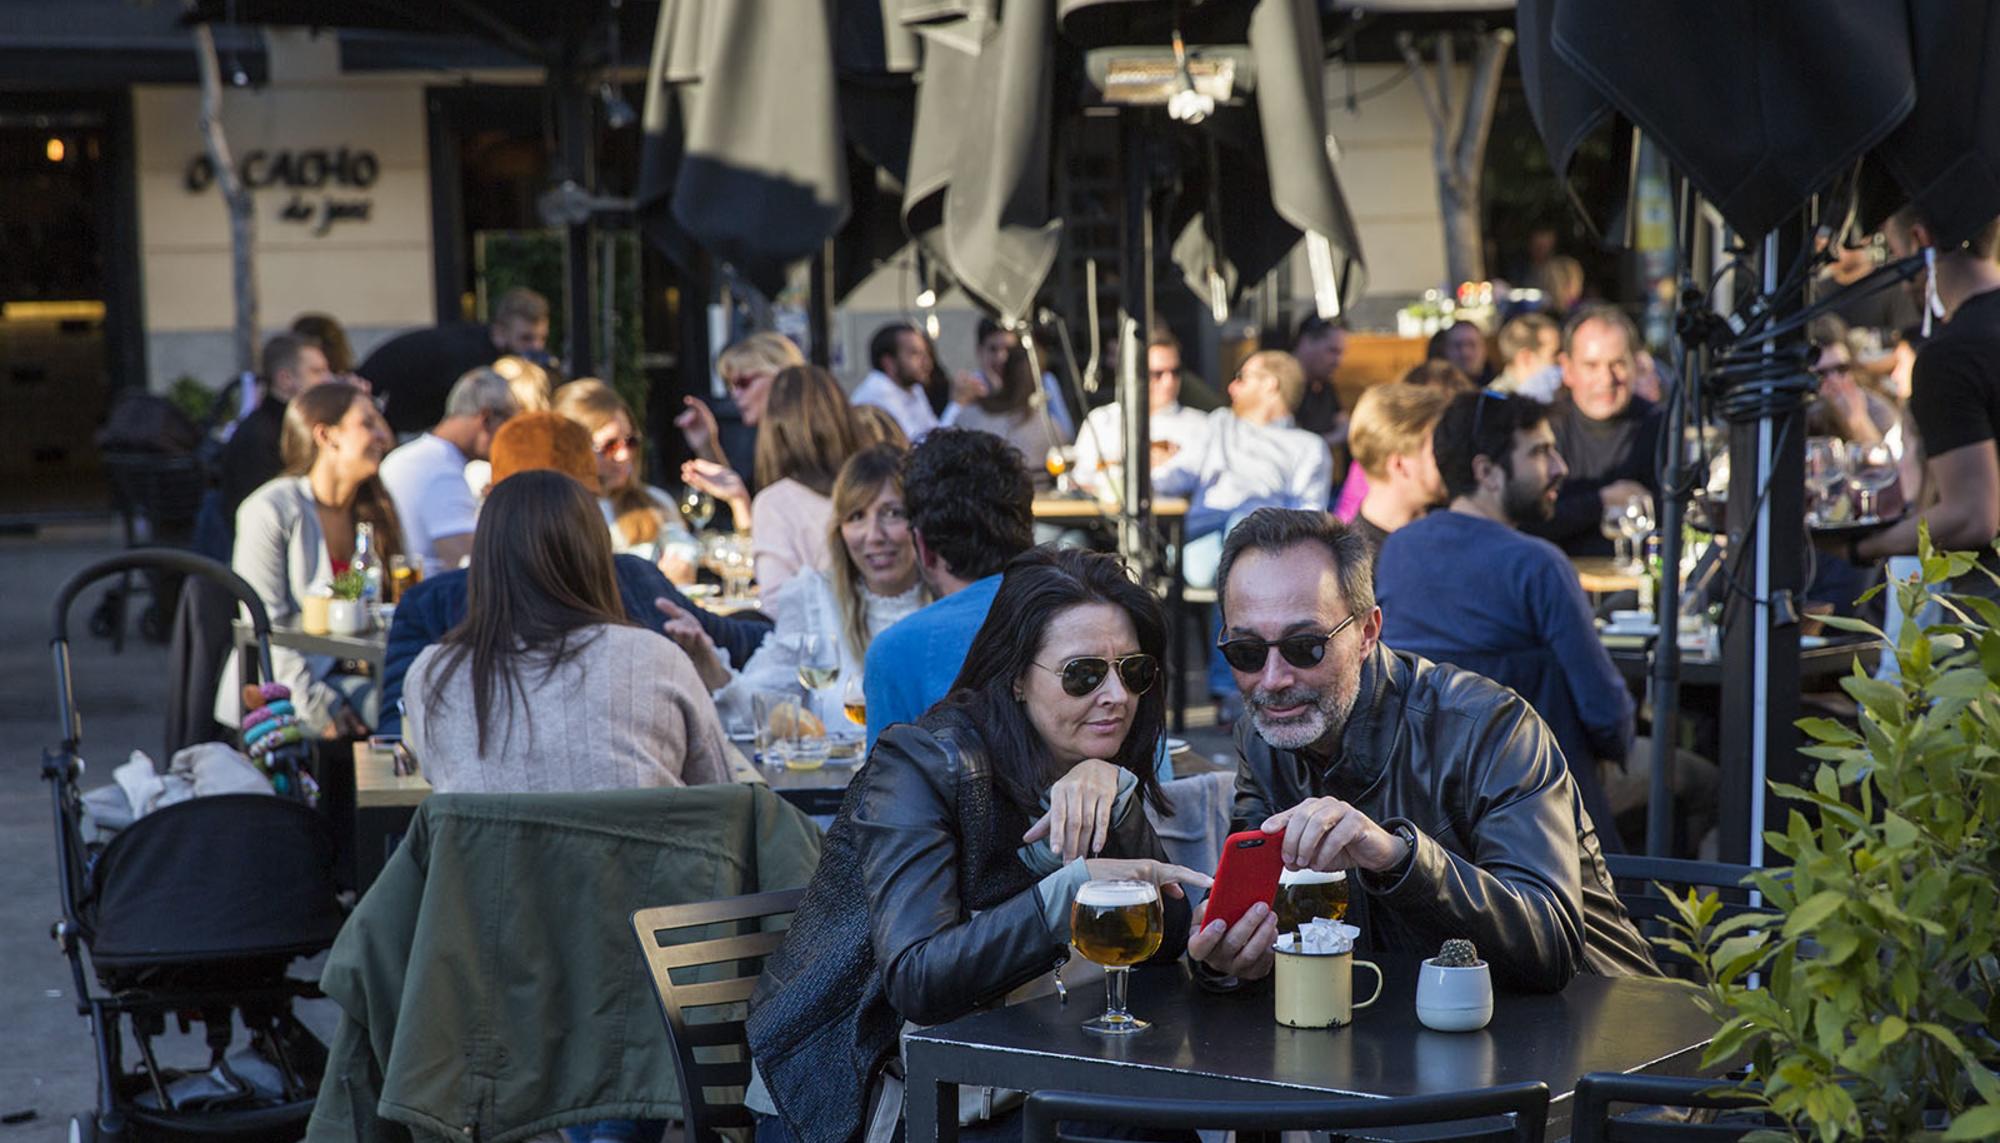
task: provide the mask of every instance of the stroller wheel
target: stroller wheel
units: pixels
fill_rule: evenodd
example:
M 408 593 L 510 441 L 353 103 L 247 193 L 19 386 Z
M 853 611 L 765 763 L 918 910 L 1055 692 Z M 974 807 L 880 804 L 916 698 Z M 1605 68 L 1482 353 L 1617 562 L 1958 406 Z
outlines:
M 68 1143 L 98 1143 L 103 1138 L 98 1130 L 96 1116 L 92 1114 L 73 1116 L 69 1124 Z
M 91 613 L 88 622 L 88 629 L 93 636 L 99 638 L 110 638 L 116 628 L 119 608 L 117 599 L 107 593 L 106 599 Z

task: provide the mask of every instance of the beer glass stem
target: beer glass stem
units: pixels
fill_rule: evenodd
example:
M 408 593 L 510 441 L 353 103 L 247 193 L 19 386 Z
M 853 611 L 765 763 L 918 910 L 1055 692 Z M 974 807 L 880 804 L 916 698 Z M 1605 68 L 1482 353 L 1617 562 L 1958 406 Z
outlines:
M 1104 1019 L 1107 1024 L 1128 1022 L 1131 1016 L 1127 1010 L 1127 980 L 1130 968 L 1122 967 L 1108 967 L 1105 971 L 1105 979 L 1107 991 L 1107 1001 Z

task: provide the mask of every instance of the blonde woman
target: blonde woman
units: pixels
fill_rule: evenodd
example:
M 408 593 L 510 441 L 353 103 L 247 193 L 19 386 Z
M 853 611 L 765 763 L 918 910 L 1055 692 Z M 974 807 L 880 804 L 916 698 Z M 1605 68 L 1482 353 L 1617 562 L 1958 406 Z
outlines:
M 683 480 L 729 504 L 736 521 L 749 520 L 756 575 L 762 592 L 773 593 L 805 568 L 828 569 L 827 528 L 833 512 L 829 496 L 840 467 L 861 447 L 856 424 L 844 392 L 829 372 L 814 365 L 785 368 L 772 380 L 760 414 L 761 424 L 756 448 L 755 475 L 760 489 L 753 500 L 741 476 L 725 465 L 698 459 L 683 465 Z
M 566 383 L 554 393 L 553 410 L 590 431 L 602 495 L 598 503 L 610 529 L 615 554 L 636 554 L 658 565 L 671 581 L 680 584 L 694 583 L 697 543 L 684 524 L 673 498 L 661 489 L 644 483 L 638 474 L 641 444 L 629 406 L 609 385 L 592 377 Z
M 686 650 L 727 724 L 749 725 L 752 695 L 759 691 L 790 691 L 795 685 L 805 638 L 812 635 L 837 649 L 842 682 L 859 677 L 869 644 L 878 633 L 931 601 L 918 572 L 914 544 L 904 510 L 901 470 L 905 449 L 882 443 L 860 451 L 844 464 L 833 487 L 831 522 L 824 539 L 833 556 L 829 571 L 808 570 L 792 578 L 766 605 L 776 618 L 776 628 L 740 672 L 733 671 L 692 615 L 667 603 L 660 609 L 670 617 L 664 631 Z M 830 687 L 820 693 L 822 720 L 840 718 L 840 687 Z
M 754 429 L 762 422 L 772 382 L 785 369 L 807 364 L 797 345 L 781 334 L 768 331 L 752 334 L 727 348 L 717 359 L 716 371 L 730 392 L 744 425 Z M 717 421 L 707 404 L 696 396 L 684 397 L 685 410 L 674 420 L 696 457 L 722 466 L 728 463 L 721 450 Z

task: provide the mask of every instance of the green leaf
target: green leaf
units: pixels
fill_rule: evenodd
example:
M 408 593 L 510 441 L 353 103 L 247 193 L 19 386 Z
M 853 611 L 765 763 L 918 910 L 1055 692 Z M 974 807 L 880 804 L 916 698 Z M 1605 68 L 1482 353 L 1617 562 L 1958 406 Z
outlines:
M 1883 642 L 1888 642 L 1888 635 L 1874 625 L 1860 619 L 1831 614 L 1819 616 L 1820 621 L 1826 626 L 1845 631 L 1869 635 Z
M 1843 724 L 1827 718 L 1816 717 L 1798 719 L 1795 724 L 1799 729 L 1817 741 L 1832 744 L 1849 746 L 1859 743 L 1860 737 L 1854 730 Z
M 1908 1023 L 1900 1017 L 1895 1015 L 1889 1015 L 1884 1018 L 1878 1028 L 1880 1044 L 1884 1046 L 1890 1045 L 1902 1039 L 1908 1031 Z
M 1848 900 L 1844 893 L 1829 889 L 1814 894 L 1791 911 L 1783 931 L 1786 937 L 1794 937 L 1812 930 L 1840 909 Z
M 1955 1033 L 1940 1025 L 1928 1022 L 1915 1024 L 1916 1029 L 1923 1032 L 1944 1046 L 1962 1060 L 1969 1060 L 1968 1053 Z
M 1931 683 L 1928 689 L 1933 696 L 1940 698 L 1976 699 L 1990 692 L 1993 685 L 1984 670 L 1968 667 L 1946 671 Z
M 1988 1103 L 1965 1111 L 1954 1117 L 1943 1136 L 1944 1143 L 1955 1143 L 1962 1140 L 1979 1140 L 2000 1137 L 2000 1105 Z
M 1842 689 L 1873 716 L 1885 722 L 1901 723 L 1907 703 L 1907 697 L 1900 686 L 1865 676 L 1850 676 L 1840 679 Z
M 1885 838 L 1891 847 L 1902 848 L 1914 847 L 1920 839 L 1920 832 L 1916 826 L 1904 817 L 1893 812 L 1885 812 L 1882 822 Z

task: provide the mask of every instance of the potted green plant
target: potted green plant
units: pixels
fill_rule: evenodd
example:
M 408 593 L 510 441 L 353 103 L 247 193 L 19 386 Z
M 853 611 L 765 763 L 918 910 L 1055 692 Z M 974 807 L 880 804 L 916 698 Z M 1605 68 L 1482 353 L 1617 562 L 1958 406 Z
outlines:
M 366 589 L 366 579 L 363 573 L 351 570 L 334 577 L 331 589 L 332 598 L 328 607 L 328 628 L 333 634 L 352 636 L 361 634 L 368 629 L 369 618 L 363 597 Z
M 1751 877 L 1770 912 L 1718 921 L 1715 893 L 1676 898 L 1676 936 L 1661 942 L 1695 962 L 1699 1001 L 1722 1025 L 1704 1060 L 1711 1066 L 1747 1058 L 1744 1090 L 1787 1127 L 1768 1138 L 1992 1140 L 2000 1136 L 2000 844 L 2000 603 L 1944 593 L 1947 581 L 1983 571 L 1973 554 L 1936 552 L 1926 531 L 1920 539 L 1922 574 L 1892 586 L 1907 617 L 1893 642 L 1866 622 L 1829 618 L 1832 626 L 1874 635 L 1901 668 L 1897 681 L 1872 679 L 1859 668 L 1841 684 L 1859 708 L 1858 728 L 1820 717 L 1798 723 L 1813 743 L 1803 752 L 1820 761 L 1807 789 L 1773 782 L 1773 792 L 1795 803 L 1784 830 L 1766 833 L 1767 847 L 1791 863 Z

